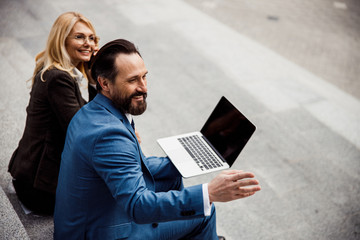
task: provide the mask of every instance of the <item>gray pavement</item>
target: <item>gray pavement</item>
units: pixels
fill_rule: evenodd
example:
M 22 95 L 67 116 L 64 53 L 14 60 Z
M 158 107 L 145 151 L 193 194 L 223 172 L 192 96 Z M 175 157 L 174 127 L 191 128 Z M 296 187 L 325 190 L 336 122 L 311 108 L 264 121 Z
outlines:
M 327 1 L 323 0 L 309 1 L 265 1 L 259 0 L 245 1 L 167 1 L 65 0 L 61 1 L 21 0 L 0 0 L 0 66 L 2 87 L 0 91 L 0 139 L 1 143 L 0 162 L 0 185 L 7 197 L 0 190 L 1 212 L 0 239 L 23 239 L 25 230 L 30 239 L 52 239 L 52 219 L 24 214 L 11 187 L 11 178 L 7 172 L 8 161 L 20 138 L 24 127 L 29 89 L 26 80 L 31 77 L 36 53 L 42 50 L 50 28 L 57 16 L 66 11 L 80 11 L 92 21 L 103 44 L 116 38 L 127 38 L 138 45 L 149 71 L 149 107 L 146 113 L 136 119 L 138 129 L 142 137 L 142 148 L 147 155 L 164 155 L 154 140 L 160 137 L 199 129 L 220 97 L 224 94 L 257 125 L 257 131 L 232 168 L 253 171 L 262 184 L 262 191 L 250 198 L 228 203 L 217 204 L 218 233 L 224 235 L 230 240 L 245 239 L 360 239 L 360 90 L 359 86 L 360 30 L 360 4 L 356 1 Z M 210 181 L 214 174 L 185 180 L 186 186 Z

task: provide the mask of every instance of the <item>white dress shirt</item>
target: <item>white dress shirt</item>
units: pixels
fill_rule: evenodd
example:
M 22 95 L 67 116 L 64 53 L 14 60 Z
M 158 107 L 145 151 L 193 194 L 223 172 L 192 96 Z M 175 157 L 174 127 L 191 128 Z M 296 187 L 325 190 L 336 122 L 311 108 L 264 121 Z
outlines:
M 75 78 L 79 86 L 80 91 L 83 98 L 88 102 L 89 100 L 88 83 L 88 81 L 79 70 L 75 67 L 73 70 L 73 74 L 75 75 Z

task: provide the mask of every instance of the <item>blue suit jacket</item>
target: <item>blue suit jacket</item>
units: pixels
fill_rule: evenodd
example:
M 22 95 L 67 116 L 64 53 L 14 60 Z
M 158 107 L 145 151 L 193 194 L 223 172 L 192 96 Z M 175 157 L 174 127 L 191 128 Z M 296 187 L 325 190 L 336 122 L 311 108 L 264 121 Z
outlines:
M 184 188 L 179 191 L 174 190 L 160 193 L 156 188 L 156 182 L 181 176 L 167 158 L 145 157 L 142 152 L 133 129 L 125 115 L 115 108 L 111 101 L 102 94 L 98 94 L 95 99 L 82 108 L 73 118 L 68 128 L 61 164 L 56 197 L 56 204 L 54 218 L 55 229 L 54 234 L 54 239 L 119 239 L 123 238 L 134 239 L 143 238 L 153 231 L 152 223 L 159 222 L 204 217 L 202 189 L 201 185 Z

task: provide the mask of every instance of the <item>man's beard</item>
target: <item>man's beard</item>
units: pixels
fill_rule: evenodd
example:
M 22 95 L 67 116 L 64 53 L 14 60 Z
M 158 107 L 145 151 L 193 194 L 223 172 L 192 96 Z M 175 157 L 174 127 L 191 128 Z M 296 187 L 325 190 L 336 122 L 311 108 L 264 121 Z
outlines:
M 123 95 L 121 91 L 117 91 L 112 97 L 112 102 L 114 103 L 115 107 L 119 109 L 123 112 L 125 113 L 129 113 L 132 115 L 140 115 L 146 111 L 147 105 L 146 101 L 147 93 L 143 93 L 139 92 L 134 93 L 128 97 Z M 137 96 L 143 96 L 143 100 L 140 104 L 140 101 L 135 107 L 132 103 L 132 98 Z

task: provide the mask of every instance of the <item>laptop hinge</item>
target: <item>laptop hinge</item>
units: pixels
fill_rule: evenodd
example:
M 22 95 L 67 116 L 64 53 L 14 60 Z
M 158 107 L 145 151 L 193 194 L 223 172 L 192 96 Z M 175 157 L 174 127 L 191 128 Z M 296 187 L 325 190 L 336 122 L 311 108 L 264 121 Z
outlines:
M 201 135 L 201 136 L 207 143 L 218 156 L 224 163 L 228 163 L 227 162 L 222 156 L 216 149 L 207 139 L 204 135 Z

